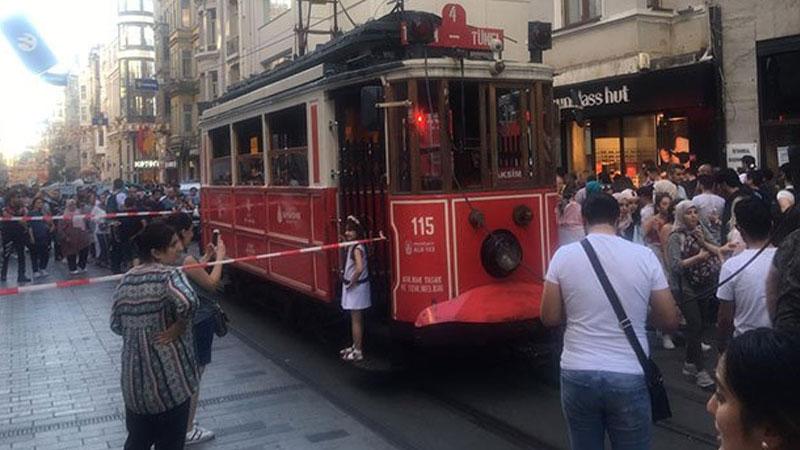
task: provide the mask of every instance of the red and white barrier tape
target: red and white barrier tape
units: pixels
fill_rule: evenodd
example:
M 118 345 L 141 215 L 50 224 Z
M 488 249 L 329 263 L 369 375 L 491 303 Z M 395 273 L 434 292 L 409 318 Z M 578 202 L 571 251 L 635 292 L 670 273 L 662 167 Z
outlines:
M 299 249 L 282 251 L 236 258 L 230 258 L 218 261 L 203 263 L 199 263 L 181 266 L 176 268 L 184 270 L 209 267 L 234 263 L 249 262 L 259 260 L 264 260 L 279 257 L 291 256 L 301 254 L 319 252 L 350 247 L 355 245 L 372 243 L 379 241 L 386 240 L 386 236 L 382 236 L 375 238 L 352 241 L 340 242 L 318 246 Z M 0 289 L 0 297 L 47 290 L 67 288 L 120 280 L 126 274 L 115 274 L 100 277 L 60 281 L 49 283 Z
M 133 212 L 111 213 L 93 214 L 89 213 L 85 214 L 72 214 L 33 216 L 4 216 L 0 217 L 0 222 L 27 222 L 32 221 L 72 219 L 80 219 L 84 218 L 89 219 L 111 219 L 125 217 L 146 217 L 170 215 L 182 212 L 180 211 L 144 211 L 142 212 Z

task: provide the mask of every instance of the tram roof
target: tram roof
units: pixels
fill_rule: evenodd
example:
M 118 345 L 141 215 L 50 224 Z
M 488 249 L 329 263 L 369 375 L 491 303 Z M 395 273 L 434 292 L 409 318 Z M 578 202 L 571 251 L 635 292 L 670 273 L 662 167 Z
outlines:
M 429 76 L 433 78 L 461 76 L 461 69 L 455 57 L 464 57 L 464 77 L 469 78 L 489 78 L 488 66 L 493 63 L 490 54 L 484 53 L 466 52 L 449 48 L 427 48 L 427 61 L 423 60 L 419 47 L 402 46 L 400 37 L 401 22 L 418 19 L 441 20 L 437 15 L 425 12 L 411 11 L 394 12 L 375 20 L 370 21 L 318 47 L 314 51 L 236 84 L 204 111 L 200 123 L 206 128 L 246 118 L 254 112 L 274 104 L 280 104 L 301 92 L 324 86 L 329 89 L 350 85 L 385 75 L 388 80 Z M 552 69 L 541 64 L 505 62 L 506 67 L 502 74 L 490 77 L 496 79 L 518 80 L 522 79 L 552 81 Z

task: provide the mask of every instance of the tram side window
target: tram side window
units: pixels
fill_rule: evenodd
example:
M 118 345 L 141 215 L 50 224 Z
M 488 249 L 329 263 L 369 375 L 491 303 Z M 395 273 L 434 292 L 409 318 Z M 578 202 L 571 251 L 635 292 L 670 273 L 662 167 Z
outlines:
M 211 176 L 211 184 L 227 186 L 231 185 L 231 169 L 230 138 L 229 129 L 228 126 L 217 128 L 209 131 L 209 139 L 212 147 Z
M 453 161 L 454 166 L 453 189 L 458 190 L 459 186 L 465 189 L 482 187 L 482 148 L 480 128 L 480 93 L 479 84 L 474 82 L 450 82 L 448 87 L 450 115 L 452 119 Z
M 270 184 L 276 186 L 308 186 L 308 147 L 306 109 L 305 105 L 301 105 L 276 112 L 268 116 L 270 139 L 269 153 L 271 170 Z
M 263 171 L 264 165 L 263 154 L 262 150 L 263 146 L 262 122 L 260 116 L 234 124 L 233 128 L 235 137 L 238 168 L 237 181 L 237 185 L 251 185 L 264 186 L 264 175 Z
M 423 191 L 439 191 L 443 189 L 442 166 L 441 129 L 442 122 L 439 111 L 439 84 L 435 81 L 419 80 L 417 87 L 417 107 L 409 110 L 413 114 L 411 126 L 417 134 L 419 146 L 420 159 L 419 164 L 421 187 Z
M 509 181 L 522 180 L 524 176 L 523 146 L 525 142 L 520 123 L 522 112 L 521 105 L 523 90 L 515 88 L 503 88 L 497 87 L 496 92 L 497 145 L 497 179 L 503 181 Z

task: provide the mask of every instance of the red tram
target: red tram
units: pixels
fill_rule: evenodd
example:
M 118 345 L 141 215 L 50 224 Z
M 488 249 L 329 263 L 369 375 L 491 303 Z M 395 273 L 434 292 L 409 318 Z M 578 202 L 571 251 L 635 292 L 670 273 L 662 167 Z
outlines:
M 362 26 L 289 63 L 235 86 L 202 114 L 202 221 L 205 237 L 217 228 L 235 257 L 336 242 L 342 217 L 358 216 L 372 237 L 382 232 L 390 239 L 372 246 L 369 258 L 374 309 L 398 329 L 417 331 L 438 325 L 505 325 L 526 323 L 538 317 L 543 273 L 556 244 L 554 166 L 552 143 L 552 71 L 541 63 L 501 62 L 495 56 L 503 41 L 502 30 L 470 28 L 460 5 L 445 5 L 445 23 L 436 15 L 417 12 L 396 12 Z M 336 305 L 341 255 L 331 251 L 236 265 L 240 269 L 322 302 Z M 425 24 L 439 31 L 425 44 Z

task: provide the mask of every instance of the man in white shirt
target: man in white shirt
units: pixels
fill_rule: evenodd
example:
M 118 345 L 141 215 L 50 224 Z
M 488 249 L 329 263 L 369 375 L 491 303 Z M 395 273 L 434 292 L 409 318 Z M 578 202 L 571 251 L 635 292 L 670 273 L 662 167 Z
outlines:
M 561 358 L 561 387 L 562 407 L 567 421 L 572 449 L 603 448 L 606 432 L 615 448 L 650 448 L 652 429 L 649 396 L 642 368 L 620 325 L 608 299 L 581 244 L 577 242 L 561 247 L 554 256 L 546 276 L 541 309 L 541 321 L 548 326 L 557 326 L 565 322 L 564 346 Z M 592 194 L 585 202 L 582 212 L 588 231 L 588 240 L 594 248 L 645 352 L 649 353 L 645 327 L 649 309 L 655 324 L 665 332 L 677 329 L 679 321 L 678 311 L 658 259 L 649 248 L 616 237 L 616 223 L 619 216 L 619 205 L 609 194 Z
M 766 279 L 777 248 L 768 246 L 757 258 L 732 279 L 718 288 L 717 295 L 720 301 L 718 313 L 718 345 L 721 353 L 724 351 L 731 336 L 738 336 L 749 330 L 764 327 L 772 327 L 766 300 Z M 734 208 L 736 225 L 747 247 L 742 253 L 729 259 L 723 264 L 720 275 L 720 281 L 724 281 L 750 261 L 762 247 L 769 244 L 772 223 L 769 206 L 759 198 L 749 197 L 738 202 Z

